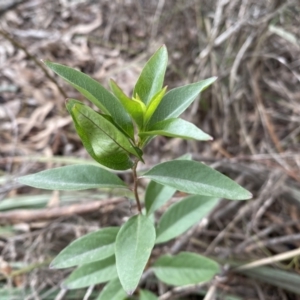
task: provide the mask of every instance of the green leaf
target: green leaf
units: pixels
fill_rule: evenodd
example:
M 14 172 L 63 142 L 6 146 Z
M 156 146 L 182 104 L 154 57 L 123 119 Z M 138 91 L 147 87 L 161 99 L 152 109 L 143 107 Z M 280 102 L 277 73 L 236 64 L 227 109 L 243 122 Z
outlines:
M 157 108 L 162 99 L 165 94 L 167 87 L 165 87 L 154 96 L 149 103 L 146 110 L 144 118 L 144 126 L 146 126 L 149 120 L 153 114 L 154 112 Z
M 115 256 L 111 256 L 107 258 L 99 261 L 98 261 L 83 265 L 75 270 L 71 274 L 63 283 L 63 287 L 70 289 L 76 289 L 86 287 L 97 284 L 107 282 L 113 279 L 117 278 L 117 272 L 115 262 Z
M 153 247 L 155 242 L 155 229 L 153 223 L 145 216 L 140 214 L 130 218 L 121 228 L 116 239 L 115 250 L 117 270 L 120 281 L 124 289 L 128 294 L 132 294 L 138 285 L 141 276 L 150 256 Z
M 204 217 L 218 204 L 219 200 L 218 198 L 215 198 L 197 195 L 193 195 L 182 200 L 172 205 L 161 217 L 157 226 L 156 234 L 157 238 L 156 240 L 156 244 L 165 242 L 170 240 L 182 234 L 196 223 L 198 222 Z
M 97 167 L 92 165 L 73 165 L 56 168 L 43 171 L 33 174 L 21 177 L 17 179 L 20 183 L 35 187 L 37 188 L 53 190 L 80 190 L 96 188 L 127 188 L 124 182 L 116 175 L 102 168 Z
M 124 134 L 120 131 L 108 120 L 100 114 L 97 113 L 89 107 L 72 100 L 67 101 L 67 108 L 73 119 L 76 130 L 82 141 L 84 146 L 90 155 L 99 163 L 109 168 L 119 170 L 125 170 L 131 167 L 133 164 L 129 157 L 129 153 L 133 154 L 140 157 L 136 150 L 132 145 Z
M 52 262 L 50 266 L 52 268 L 66 268 L 74 266 L 81 265 L 101 260 L 109 257 L 114 254 L 115 241 L 119 228 L 117 227 L 108 227 L 88 234 L 74 241 L 70 244 L 63 250 L 59 254 Z
M 170 91 L 165 95 L 157 108 L 149 121 L 148 125 L 151 126 L 158 122 L 166 119 L 175 118 L 185 111 L 188 106 L 193 102 L 200 92 L 201 92 L 213 83 L 217 78 L 213 77 L 208 79 L 195 83 L 176 88 Z
M 124 107 L 131 116 L 138 126 L 140 128 L 142 128 L 144 120 L 144 112 L 146 111 L 146 107 L 144 103 L 136 99 L 131 99 L 124 94 L 124 93 L 118 85 L 111 79 L 110 81 L 110 85 L 112 90 L 114 94 L 120 101 L 123 105 Z
M 147 187 L 145 195 L 145 207 L 148 215 L 152 214 L 152 213 L 163 205 L 173 196 L 176 191 L 177 190 L 171 187 L 162 185 L 154 181 L 150 181 L 150 182 Z
M 167 255 L 161 256 L 155 263 L 153 267 L 154 272 L 157 277 L 163 282 L 170 285 L 178 286 L 182 286 L 192 284 L 196 284 L 209 281 L 220 271 L 219 265 L 214 261 L 203 256 L 192 253 L 186 252 L 182 252 L 175 256 Z
M 76 100 L 68 99 L 67 106 L 68 110 L 72 111 L 77 110 L 79 114 L 84 116 L 84 118 L 92 121 L 92 123 L 96 124 L 102 132 L 116 142 L 115 143 L 119 145 L 126 151 L 138 157 L 139 157 L 139 152 L 138 154 L 135 148 L 130 142 L 127 137 L 114 126 L 107 117 L 94 111 L 94 110 L 84 104 L 80 103 Z
M 127 295 L 123 289 L 121 284 L 118 278 L 115 279 L 111 281 L 104 287 L 99 296 L 96 300 L 125 300 Z
M 148 216 L 154 212 L 156 210 L 162 206 L 173 196 L 176 191 L 177 190 L 173 188 L 168 186 L 162 185 L 154 181 L 150 181 L 150 182 L 147 187 L 145 195 L 145 206 L 147 213 Z M 191 154 L 187 153 L 175 159 L 180 160 L 191 160 L 192 158 Z
M 235 200 L 243 200 L 252 198 L 252 194 L 224 175 L 217 171 L 199 162 L 183 160 L 176 160 L 172 161 L 166 162 L 157 165 L 145 173 L 144 173 L 142 177 L 148 178 L 161 184 L 176 188 L 177 190 L 192 194 L 197 194 L 207 196 L 225 198 Z
M 129 116 L 118 99 L 108 91 L 99 83 L 87 75 L 81 72 L 66 66 L 57 63 L 53 63 L 49 61 L 43 62 L 53 71 L 70 84 L 76 89 L 84 96 L 93 103 L 105 113 L 110 114 L 122 129 L 123 128 L 133 139 L 134 133 L 133 125 Z
M 173 119 L 168 119 L 157 123 L 150 127 L 147 131 L 138 133 L 141 137 L 146 136 L 163 135 L 161 136 L 176 137 L 186 139 L 191 139 L 203 141 L 212 140 L 212 137 L 205 133 L 193 124 L 182 119 L 176 118 L 171 118 Z
M 101 113 L 102 118 L 103 117 L 112 124 L 121 132 L 127 137 L 131 140 L 133 139 L 124 131 L 124 129 L 120 127 L 110 115 L 104 114 Z M 71 100 L 74 101 L 74 99 Z M 79 103 L 82 104 L 82 102 Z
M 147 290 L 140 290 L 140 300 L 158 300 L 158 299 L 154 294 Z
M 155 94 L 161 90 L 163 84 L 168 58 L 167 50 L 165 46 L 162 46 L 149 60 L 144 67 L 139 77 L 134 89 L 133 94 L 135 98 L 137 94 L 140 97 L 144 104 L 148 105 L 148 104 Z

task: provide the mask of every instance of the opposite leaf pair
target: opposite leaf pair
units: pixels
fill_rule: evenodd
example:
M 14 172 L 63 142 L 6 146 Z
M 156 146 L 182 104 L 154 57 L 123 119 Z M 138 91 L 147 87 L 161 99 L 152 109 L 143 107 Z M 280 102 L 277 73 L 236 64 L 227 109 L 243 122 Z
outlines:
M 100 109 L 99 113 L 77 100 L 71 99 L 67 100 L 67 108 L 73 120 L 77 132 L 88 153 L 102 166 L 82 165 L 62 167 L 19 178 L 21 183 L 44 189 L 65 190 L 75 190 L 95 188 L 130 188 L 116 175 L 103 168 L 103 166 L 115 170 L 126 170 L 131 168 L 134 182 L 132 190 L 140 213 L 132 217 L 120 228 L 107 228 L 87 235 L 74 242 L 61 252 L 51 265 L 60 268 L 79 266 L 64 283 L 69 288 L 79 288 L 100 283 L 109 282 L 97 300 L 112 299 L 102 295 L 111 295 L 112 290 L 116 289 L 116 296 L 125 296 L 117 287 L 122 286 L 127 293 L 132 294 L 137 287 L 146 265 L 152 267 L 157 278 L 167 284 L 174 285 L 192 284 L 210 280 L 219 270 L 219 266 L 209 259 L 192 253 L 184 253 L 174 256 L 163 255 L 153 263 L 151 253 L 156 244 L 167 242 L 181 234 L 198 222 L 216 206 L 220 198 L 239 200 L 251 198 L 251 194 L 229 178 L 202 163 L 190 160 L 189 156 L 159 164 L 138 177 L 136 169 L 139 161 L 143 161 L 143 148 L 156 135 L 208 141 L 211 137 L 192 124 L 177 117 L 193 102 L 200 92 L 214 82 L 215 77 L 174 89 L 166 93 L 163 82 L 167 64 L 167 52 L 164 45 L 148 61 L 135 85 L 132 98 L 127 97 L 114 81 L 110 82 L 112 94 L 90 77 L 78 71 L 56 63 L 45 62 L 47 66 L 78 90 L 84 96 Z M 170 206 L 158 221 L 152 220 L 153 213 L 168 201 L 177 190 L 191 195 Z M 150 180 L 144 197 L 145 213 L 142 212 L 138 191 L 138 180 L 142 177 Z M 147 297 L 147 292 L 141 292 L 141 297 Z
M 80 267 L 70 275 L 65 284 L 69 288 L 79 288 L 112 280 L 118 277 L 126 292 L 132 293 L 137 286 L 155 244 L 164 243 L 182 234 L 208 214 L 218 203 L 220 197 L 224 197 L 237 200 L 251 196 L 248 192 L 222 174 L 198 162 L 190 161 L 188 157 L 182 157 L 176 160 L 160 164 L 143 174 L 143 177 L 151 179 L 146 191 L 145 200 L 146 216 L 141 214 L 132 217 L 120 228 L 106 228 L 99 232 L 90 234 L 76 241 L 64 250 L 52 263 L 53 267 L 70 267 L 76 265 Z M 34 186 L 49 189 L 66 190 L 111 187 L 120 188 L 127 188 L 126 184 L 120 180 L 118 176 L 104 169 L 90 165 L 77 165 L 53 169 L 20 178 L 20 182 Z M 174 204 L 165 212 L 155 226 L 150 216 L 173 196 L 176 190 L 197 194 L 189 196 Z M 177 270 L 180 275 L 184 265 L 180 265 Z M 176 284 L 164 279 L 163 281 L 170 284 Z M 197 272 L 201 273 L 205 271 L 198 268 Z M 188 280 L 183 277 L 182 282 Z M 201 193 L 207 196 L 197 195 Z M 162 280 L 158 274 L 158 278 Z
M 57 268 L 78 267 L 68 278 L 63 285 L 69 289 L 86 287 L 90 285 L 107 282 L 115 281 L 118 277 L 122 286 L 128 294 L 132 294 L 136 288 L 138 284 L 144 268 L 147 262 L 155 242 L 155 230 L 152 222 L 146 216 L 138 215 L 129 219 L 120 229 L 117 227 L 111 227 L 87 234 L 72 243 L 57 256 L 51 264 L 51 267 Z M 218 264 L 213 261 L 202 256 L 186 252 L 175 256 L 166 255 L 162 256 L 153 264 L 152 268 L 157 278 L 166 283 L 171 285 L 180 286 L 202 282 L 210 280 L 219 270 Z M 100 295 L 100 300 L 102 295 L 107 290 L 104 290 Z M 183 220 L 178 221 L 183 225 Z M 108 286 L 111 284 L 115 285 L 117 283 L 109 283 Z

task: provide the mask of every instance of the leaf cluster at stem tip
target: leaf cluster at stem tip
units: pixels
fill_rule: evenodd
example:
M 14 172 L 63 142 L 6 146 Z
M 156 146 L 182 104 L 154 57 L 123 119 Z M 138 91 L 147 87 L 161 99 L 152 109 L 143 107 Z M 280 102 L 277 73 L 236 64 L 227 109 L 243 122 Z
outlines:
M 185 155 L 174 160 L 160 163 L 138 176 L 137 168 L 138 162 L 143 162 L 143 148 L 158 135 L 198 141 L 209 141 L 213 138 L 193 124 L 179 117 L 206 88 L 210 86 L 217 78 L 213 77 L 167 91 L 167 87 L 163 85 L 168 59 L 166 46 L 162 45 L 145 64 L 130 96 L 125 94 L 114 80 L 110 80 L 110 91 L 103 87 L 100 83 L 78 70 L 53 62 L 45 61 L 46 66 L 71 85 L 97 108 L 95 109 L 75 99 L 68 99 L 65 106 L 72 118 L 75 129 L 89 155 L 96 161 L 96 165 L 87 163 L 56 168 L 17 178 L 20 183 L 38 188 L 54 190 L 113 189 L 126 189 L 133 192 L 139 214 L 130 217 L 121 227 L 108 227 L 89 233 L 73 242 L 63 250 L 51 263 L 51 268 L 62 268 L 77 267 L 63 283 L 64 288 L 73 289 L 81 288 L 101 283 L 107 283 L 96 300 L 123 300 L 127 294 L 132 295 L 137 288 L 144 269 L 151 267 L 157 279 L 169 285 L 180 286 L 210 281 L 220 270 L 220 266 L 215 261 L 195 253 L 183 252 L 174 256 L 164 255 L 153 261 L 151 254 L 155 245 L 168 242 L 185 232 L 212 212 L 222 198 L 234 200 L 243 200 L 252 198 L 251 193 L 221 173 L 200 162 L 191 160 L 191 155 Z M 159 220 L 155 220 L 154 214 L 174 196 L 177 190 L 186 195 L 168 207 Z M 131 169 L 133 177 L 133 189 L 115 173 Z M 138 187 L 138 178 L 146 178 L 149 182 L 144 197 L 140 197 Z M 139 290 L 140 300 L 149 300 L 158 299 L 150 291 Z

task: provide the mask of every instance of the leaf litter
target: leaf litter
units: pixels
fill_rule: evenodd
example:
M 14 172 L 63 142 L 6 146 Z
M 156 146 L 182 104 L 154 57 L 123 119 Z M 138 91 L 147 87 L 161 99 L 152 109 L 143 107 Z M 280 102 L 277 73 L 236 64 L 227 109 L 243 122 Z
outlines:
M 257 1 L 253 0 L 215 1 L 98 1 L 21 1 L 9 0 L 9 5 L 1 6 L 0 51 L 0 198 L 9 209 L 0 211 L 0 274 L 0 293 L 17 293 L 16 299 L 33 299 L 38 295 L 44 299 L 74 299 L 71 293 L 59 288 L 68 271 L 48 270 L 48 261 L 75 238 L 104 226 L 121 226 L 124 218 L 134 213 L 135 208 L 122 196 L 122 192 L 106 190 L 101 193 L 75 193 L 70 204 L 66 194 L 59 193 L 54 204 L 52 194 L 42 194 L 38 201 L 39 191 L 18 185 L 13 179 L 18 176 L 71 163 L 92 162 L 84 150 L 75 132 L 65 108 L 65 96 L 77 98 L 88 104 L 76 91 L 52 74 L 47 75 L 38 62 L 48 59 L 83 71 L 107 87 L 111 76 L 130 97 L 135 82 L 147 58 L 163 44 L 167 45 L 170 57 L 165 84 L 170 88 L 218 75 L 218 81 L 202 95 L 182 117 L 195 123 L 215 139 L 211 142 L 183 141 L 159 136 L 146 148 L 144 171 L 159 163 L 189 152 L 195 160 L 207 163 L 241 183 L 254 194 L 253 200 L 244 203 L 222 200 L 219 206 L 212 214 L 173 243 L 158 248 L 154 254 L 186 250 L 208 255 L 233 266 L 251 261 L 258 264 L 268 257 L 285 254 L 283 258 L 268 262 L 268 270 L 256 268 L 242 274 L 225 270 L 221 282 L 216 285 L 220 300 L 225 293 L 241 299 L 297 299 L 299 278 L 293 277 L 292 287 L 275 277 L 300 275 L 296 253 L 288 254 L 300 247 L 300 153 L 300 81 L 299 45 L 300 9 L 296 1 Z M 192 299 L 208 290 L 208 286 L 180 288 L 160 290 L 160 299 L 173 299 L 185 295 Z M 161 210 L 160 214 L 183 194 L 177 193 Z M 91 209 L 80 214 L 82 202 L 90 203 Z M 71 205 L 78 205 L 75 215 L 67 208 Z M 113 198 L 100 207 L 94 202 Z M 125 171 L 121 175 L 129 184 L 131 179 Z M 31 196 L 36 201 L 21 200 L 25 196 Z M 37 218 L 21 218 L 26 213 Z M 95 287 L 93 292 L 96 296 L 100 289 Z M 8 213 L 13 213 L 14 218 L 6 218 Z M 10 276 L 11 289 L 5 276 Z M 46 214 L 55 210 L 52 218 Z M 155 284 L 151 290 L 158 292 Z M 140 190 L 144 194 L 142 180 Z M 149 278 L 146 273 L 144 284 Z

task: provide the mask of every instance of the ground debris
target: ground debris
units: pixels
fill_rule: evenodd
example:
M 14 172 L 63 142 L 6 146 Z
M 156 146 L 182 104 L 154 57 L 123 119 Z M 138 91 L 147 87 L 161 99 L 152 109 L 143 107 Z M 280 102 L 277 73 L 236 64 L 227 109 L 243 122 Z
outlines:
M 236 0 L 232 1 L 186 1 L 182 0 L 166 1 L 76 1 L 66 0 L 44 1 L 29 0 L 25 1 L 0 1 L 0 200 L 0 290 L 9 287 L 23 287 L 21 299 L 36 299 L 48 291 L 54 297 L 42 299 L 59 299 L 69 294 L 58 286 L 69 271 L 48 270 L 49 260 L 75 238 L 100 227 L 118 225 L 135 210 L 129 201 L 108 190 L 95 199 L 95 194 L 59 195 L 58 206 L 46 208 L 52 196 L 17 184 L 12 178 L 47 168 L 83 161 L 89 158 L 75 132 L 65 108 L 65 97 L 73 97 L 85 101 L 77 92 L 45 69 L 41 60 L 55 61 L 81 70 L 108 87 L 108 80 L 111 76 L 129 96 L 132 92 L 133 86 L 147 58 L 162 44 L 167 44 L 170 59 L 166 76 L 166 85 L 170 88 L 218 75 L 218 81 L 201 96 L 201 101 L 196 101 L 182 117 L 193 122 L 215 138 L 212 143 L 184 142 L 163 137 L 156 138 L 146 151 L 144 168 L 189 152 L 195 160 L 202 161 L 235 179 L 254 194 L 253 200 L 242 202 L 221 201 L 220 205 L 211 215 L 172 244 L 156 249 L 154 254 L 187 250 L 204 253 L 222 261 L 240 263 L 255 261 L 262 263 L 262 259 L 286 253 L 285 260 L 271 261 L 263 266 L 299 275 L 299 263 L 296 255 L 289 257 L 288 253 L 300 248 L 300 62 L 300 7 L 297 0 L 281 1 Z M 265 283 L 258 274 L 242 274 L 224 268 L 224 274 L 212 284 L 211 291 L 215 289 L 221 300 L 224 295 L 233 295 L 240 299 L 297 299 L 296 291 L 275 281 Z M 204 285 L 184 289 L 159 287 L 160 299 L 173 299 L 185 295 L 190 296 L 202 294 L 210 288 Z M 80 207 L 86 200 L 92 209 L 83 212 Z M 96 294 L 100 290 L 96 288 L 87 292 Z M 182 196 L 177 193 L 171 202 Z M 75 207 L 75 215 L 70 213 L 70 209 Z M 124 180 L 132 180 L 124 173 Z M 111 197 L 115 202 L 104 202 Z

